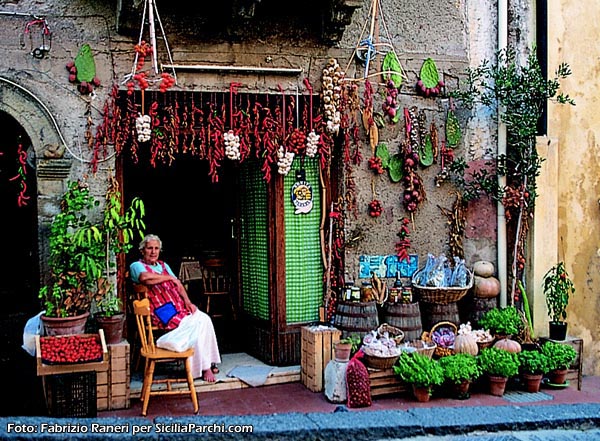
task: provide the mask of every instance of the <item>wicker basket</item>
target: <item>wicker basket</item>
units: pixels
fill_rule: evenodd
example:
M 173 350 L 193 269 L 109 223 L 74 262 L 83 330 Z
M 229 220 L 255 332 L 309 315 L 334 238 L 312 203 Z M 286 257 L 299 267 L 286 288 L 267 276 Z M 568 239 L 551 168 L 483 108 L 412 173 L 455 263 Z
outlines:
M 384 357 L 372 355 L 365 353 L 364 358 L 365 364 L 369 367 L 376 369 L 390 369 L 395 364 L 399 357 L 399 355 L 394 356 Z
M 493 338 L 488 340 L 482 341 L 478 341 L 476 342 L 478 346 L 479 350 L 480 353 L 482 349 L 491 347 L 495 341 L 495 339 Z
M 405 335 L 402 329 L 393 326 L 386 323 L 382 323 L 377 329 L 378 336 L 383 336 L 387 332 L 389 337 L 395 341 L 398 346 L 404 339 Z
M 413 291 L 416 295 L 418 300 L 430 303 L 445 304 L 456 302 L 464 297 L 473 285 L 473 274 L 470 270 L 466 269 L 468 277 L 467 287 L 430 287 L 417 285 L 415 281 L 424 268 L 422 268 L 414 273 L 412 279 L 412 283 Z
M 450 329 L 456 337 L 457 333 L 457 327 L 454 323 L 447 321 L 442 321 L 437 323 L 432 327 L 430 332 L 424 332 L 422 338 L 424 341 L 434 343 L 432 336 L 435 331 L 445 327 Z M 443 347 L 436 344 L 434 355 L 439 358 L 453 354 L 454 350 L 453 346 L 447 347 Z
M 420 340 L 416 340 L 409 343 L 409 346 L 416 348 L 416 352 L 427 357 L 432 358 L 437 346 L 434 342 L 430 341 Z

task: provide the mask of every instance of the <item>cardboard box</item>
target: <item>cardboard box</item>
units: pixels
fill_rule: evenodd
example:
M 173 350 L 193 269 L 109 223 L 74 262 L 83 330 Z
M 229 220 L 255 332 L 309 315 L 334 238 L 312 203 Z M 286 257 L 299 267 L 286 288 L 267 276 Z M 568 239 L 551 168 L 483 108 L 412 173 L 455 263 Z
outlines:
M 320 392 L 324 390 L 324 375 L 325 367 L 334 356 L 333 351 L 334 344 L 341 339 L 341 331 L 333 327 L 319 326 L 305 326 L 301 328 L 301 383 L 313 392 Z
M 108 369 L 104 372 L 99 372 L 97 379 L 97 410 L 104 410 L 125 409 L 130 407 L 130 346 L 126 339 L 117 344 L 112 344 L 108 345 Z

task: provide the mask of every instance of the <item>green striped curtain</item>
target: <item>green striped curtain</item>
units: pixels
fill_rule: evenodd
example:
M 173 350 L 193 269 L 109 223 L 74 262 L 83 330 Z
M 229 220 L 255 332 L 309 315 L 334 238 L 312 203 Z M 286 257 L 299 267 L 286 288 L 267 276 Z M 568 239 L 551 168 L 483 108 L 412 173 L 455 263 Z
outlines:
M 296 180 L 295 171 L 300 168 L 300 159 L 295 159 L 289 173 L 284 179 L 284 184 L 286 263 L 286 319 L 288 324 L 317 321 L 319 317 L 318 310 L 322 303 L 323 293 L 323 266 L 321 258 L 320 236 L 319 231 L 320 225 L 321 203 L 318 159 L 304 158 L 305 180 L 311 185 L 313 192 L 313 208 L 309 213 L 295 214 L 295 207 L 292 202 L 291 195 L 291 190 Z
M 269 320 L 268 240 L 267 217 L 267 186 L 257 161 L 245 161 L 241 166 L 240 178 L 241 224 L 241 232 L 240 243 L 242 306 L 245 312 L 254 317 L 260 319 Z

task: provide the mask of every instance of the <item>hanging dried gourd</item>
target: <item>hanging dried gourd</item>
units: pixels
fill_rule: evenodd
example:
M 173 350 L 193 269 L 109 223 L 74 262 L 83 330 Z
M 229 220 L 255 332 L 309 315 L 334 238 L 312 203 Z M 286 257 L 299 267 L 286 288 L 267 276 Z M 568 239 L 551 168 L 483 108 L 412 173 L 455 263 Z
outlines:
M 427 97 L 431 97 L 439 95 L 441 89 L 445 86 L 444 82 L 440 78 L 439 73 L 436 65 L 433 59 L 427 58 L 422 65 L 419 76 L 416 89 L 418 94 Z

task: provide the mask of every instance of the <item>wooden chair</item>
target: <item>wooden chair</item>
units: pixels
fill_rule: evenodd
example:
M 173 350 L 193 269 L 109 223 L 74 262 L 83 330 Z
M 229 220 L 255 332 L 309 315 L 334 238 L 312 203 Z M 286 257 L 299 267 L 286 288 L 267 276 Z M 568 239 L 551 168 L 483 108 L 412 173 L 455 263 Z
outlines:
M 202 275 L 203 291 L 202 295 L 205 297 L 206 313 L 213 317 L 221 317 L 225 315 L 225 311 L 222 307 L 218 312 L 211 311 L 211 299 L 214 297 L 220 298 L 225 303 L 227 303 L 226 308 L 229 309 L 234 320 L 236 319 L 236 312 L 231 294 L 232 288 L 232 281 L 231 276 L 225 264 L 224 259 L 209 259 L 202 263 Z
M 142 405 L 142 416 L 146 416 L 149 402 L 151 396 L 160 395 L 179 395 L 190 394 L 192 401 L 194 410 L 194 414 L 198 412 L 199 408 L 197 395 L 191 370 L 189 357 L 194 354 L 194 349 L 190 348 L 184 352 L 176 352 L 156 347 L 151 320 L 151 312 L 150 303 L 148 298 L 133 301 L 133 306 L 141 347 L 140 354 L 145 360 L 144 376 L 141 395 Z M 154 377 L 155 368 L 157 363 L 175 362 L 173 361 L 184 361 L 186 378 L 176 377 L 170 377 L 158 379 Z M 172 388 L 173 384 L 186 381 L 189 389 L 179 388 Z M 166 384 L 166 389 L 152 390 L 153 384 L 161 384 Z

